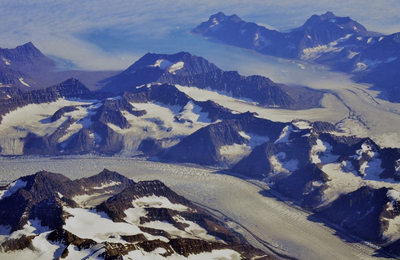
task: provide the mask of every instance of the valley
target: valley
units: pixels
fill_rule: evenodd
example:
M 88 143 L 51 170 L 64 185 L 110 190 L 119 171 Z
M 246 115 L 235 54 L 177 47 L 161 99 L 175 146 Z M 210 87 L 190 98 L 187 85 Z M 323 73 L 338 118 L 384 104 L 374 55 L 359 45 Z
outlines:
M 228 222 L 234 230 L 243 234 L 254 247 L 259 247 L 268 252 L 270 250 L 259 241 L 267 243 L 271 248 L 280 254 L 299 259 L 387 259 L 387 255 L 381 255 L 372 244 L 362 243 L 340 231 L 336 231 L 325 225 L 307 212 L 287 204 L 269 191 L 267 186 L 260 182 L 242 179 L 230 175 L 222 174 L 216 169 L 204 168 L 196 166 L 151 162 L 140 159 L 115 157 L 59 158 L 39 158 L 0 158 L 0 171 L 9 175 L 2 176 L 2 180 L 14 179 L 20 176 L 43 170 L 61 173 L 73 179 L 88 177 L 99 172 L 105 167 L 118 172 L 137 181 L 158 179 L 162 181 L 181 195 L 204 207 L 217 216 L 229 219 Z

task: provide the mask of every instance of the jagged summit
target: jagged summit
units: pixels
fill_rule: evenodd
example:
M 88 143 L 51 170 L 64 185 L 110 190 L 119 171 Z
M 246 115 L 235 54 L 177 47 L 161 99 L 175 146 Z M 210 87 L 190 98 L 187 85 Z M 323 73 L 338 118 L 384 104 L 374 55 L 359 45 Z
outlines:
M 319 15 L 313 15 L 306 21 L 304 25 L 296 29 L 291 30 L 293 31 L 301 31 L 303 30 L 308 32 L 317 33 L 322 33 L 322 31 L 326 31 L 330 33 L 338 33 L 335 31 L 342 31 L 343 35 L 342 37 L 348 34 L 354 34 L 359 37 L 360 36 L 368 36 L 370 35 L 366 28 L 362 25 L 348 17 L 341 17 L 337 16 L 332 12 L 327 11 L 325 14 Z M 331 39 L 326 39 L 333 41 L 338 39 L 333 38 Z M 336 37 L 334 35 L 330 37 Z M 312 37 L 314 36 L 310 35 Z
M 100 174 L 72 181 L 62 175 L 43 171 L 17 180 L 0 193 L 0 223 L 2 227 L 0 242 L 1 249 L 0 258 L 5 252 L 9 258 L 17 254 L 19 259 L 44 259 L 73 258 L 120 259 L 124 258 L 143 259 L 168 259 L 172 258 L 187 259 L 191 255 L 201 254 L 205 258 L 214 258 L 222 255 L 231 259 L 272 259 L 263 252 L 245 243 L 243 238 L 232 233 L 225 227 L 224 223 L 208 214 L 204 210 L 177 194 L 160 181 L 142 181 L 137 183 L 115 172 L 104 169 Z
M 181 52 L 174 55 L 149 53 L 145 55 L 137 61 L 125 71 L 109 79 L 102 91 L 111 92 L 117 94 L 124 92 L 136 92 L 143 91 L 143 87 L 153 84 L 175 84 L 203 89 L 209 89 L 231 93 L 233 97 L 251 99 L 263 106 L 271 106 L 289 108 L 297 108 L 304 105 L 317 105 L 313 102 L 304 102 L 291 96 L 291 88 L 274 82 L 267 77 L 257 76 L 241 76 L 237 71 L 224 71 L 220 69 L 215 65 L 204 58 L 185 52 Z M 318 100 L 318 94 L 305 89 L 300 89 L 307 96 L 313 96 Z

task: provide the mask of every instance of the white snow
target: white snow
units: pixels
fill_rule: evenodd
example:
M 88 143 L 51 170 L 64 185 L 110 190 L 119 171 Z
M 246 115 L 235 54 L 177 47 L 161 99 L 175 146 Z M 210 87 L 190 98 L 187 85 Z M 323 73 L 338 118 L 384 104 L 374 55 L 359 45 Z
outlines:
M 162 196 L 158 196 L 152 195 L 153 196 L 141 197 L 136 199 L 132 201 L 132 205 L 136 208 L 166 208 L 178 211 L 188 211 L 188 207 L 184 206 L 185 205 L 171 203 L 168 198 Z
M 177 70 L 179 70 L 183 68 L 184 66 L 184 62 L 180 61 L 180 62 L 175 63 L 170 66 L 169 68 L 169 72 L 175 74 Z
M 91 104 L 93 100 L 87 101 L 60 99 L 52 103 L 32 104 L 19 108 L 5 115 L 0 125 L 0 145 L 2 149 L 1 155 L 18 155 L 22 154 L 24 144 L 22 138 L 26 137 L 27 133 L 30 132 L 34 133 L 40 136 L 49 135 L 53 133 L 67 118 L 65 117 L 54 122 L 50 122 L 50 117 L 59 109 L 65 106 L 74 106 L 87 104 Z M 85 116 L 88 112 L 85 112 L 86 109 L 80 108 L 78 111 L 74 111 L 65 115 L 68 116 L 76 116 L 78 119 Z M 79 128 L 85 125 L 85 121 L 79 121 L 72 125 L 68 131 L 76 132 L 75 128 Z M 91 108 L 87 108 L 88 111 Z
M 151 67 L 158 67 L 162 69 L 165 69 L 172 65 L 172 63 L 170 61 L 162 59 L 160 59 L 156 61 L 154 65 L 151 65 Z
M 400 192 L 397 191 L 393 189 L 392 189 L 387 192 L 387 197 L 389 198 L 390 202 L 388 204 L 388 210 L 392 210 L 395 208 L 393 208 L 395 204 L 395 203 L 400 201 Z
M 93 210 L 84 209 L 80 208 L 72 208 L 64 207 L 65 211 L 72 215 L 72 217 L 68 217 L 64 226 L 65 229 L 74 234 L 82 238 L 88 238 L 92 239 L 97 242 L 106 242 L 104 241 L 124 243 L 124 240 L 120 239 L 120 235 L 134 235 L 143 233 L 136 225 L 132 225 L 127 223 L 120 223 L 114 222 L 108 218 L 108 216 L 104 213 Z
M 367 41 L 368 44 L 374 44 L 375 42 L 371 36 Z
M 269 141 L 270 140 L 268 136 L 262 136 L 255 134 L 249 132 L 247 133 L 243 131 L 239 131 L 239 135 L 240 135 L 246 139 L 248 140 L 248 141 L 247 145 L 251 147 L 252 149 L 259 145 Z
M 201 112 L 202 108 L 196 104 L 195 104 L 191 101 L 189 101 L 183 108 L 181 112 L 176 115 L 177 119 L 188 121 L 193 123 L 198 122 L 207 123 L 211 123 L 211 121 L 208 117 L 208 113 Z
M 298 169 L 298 160 L 294 159 L 288 161 L 284 160 L 286 159 L 286 155 L 283 151 L 279 153 L 274 155 L 269 158 L 270 163 L 272 167 L 271 172 L 272 170 L 272 176 L 274 176 L 278 174 L 290 174 L 296 170 Z
M 307 48 L 302 51 L 301 59 L 308 60 L 314 60 L 319 57 L 324 53 L 331 52 L 337 52 L 341 51 L 344 47 L 337 47 L 337 43 L 343 42 L 349 39 L 352 35 L 353 34 L 348 34 L 348 35 L 330 43 L 327 45 L 319 45 L 315 47 Z
M 307 129 L 311 129 L 312 127 L 310 123 L 306 121 L 298 121 L 291 123 L 297 127 L 297 128 L 302 130 Z
M 259 117 L 279 122 L 290 122 L 295 119 L 301 118 L 305 120 L 314 121 L 322 121 L 337 122 L 348 116 L 348 111 L 341 103 L 337 103 L 334 95 L 326 94 L 321 102 L 322 108 L 316 109 L 300 110 L 278 109 L 274 107 L 263 107 L 257 106 L 257 104 L 248 100 L 240 99 L 231 97 L 216 91 L 212 91 L 207 89 L 201 89 L 193 87 L 175 85 L 178 89 L 195 100 L 200 101 L 204 101 L 211 100 L 223 106 L 239 113 L 249 112 L 256 112 L 259 116 Z
M 359 62 L 357 63 L 356 64 L 357 68 L 352 71 L 353 72 L 358 72 L 366 70 L 368 67 L 365 63 Z
M 355 52 L 349 51 L 348 58 L 351 59 L 355 57 L 355 56 L 359 54 L 359 52 Z
M 3 62 L 7 65 L 9 65 L 7 66 L 11 65 L 11 61 L 5 58 L 2 58 Z
M 103 189 L 108 187 L 117 186 L 121 184 L 121 182 L 110 181 L 105 183 L 104 184 L 103 182 L 101 186 L 93 187 L 93 189 Z
M 173 63 L 167 60 L 161 59 L 160 59 L 156 61 L 154 65 L 150 65 L 150 67 L 158 67 L 164 70 L 168 69 L 168 72 L 175 74 L 177 70 L 179 70 L 183 68 L 184 66 L 184 62 L 180 61 L 180 62 Z
M 354 72 L 358 72 L 363 71 L 367 69 L 372 69 L 376 67 L 383 62 L 379 60 L 372 60 L 366 59 L 359 62 L 356 64 L 357 68 L 352 71 Z
M 238 162 L 243 158 L 251 153 L 251 148 L 249 145 L 245 144 L 236 144 L 236 143 L 231 145 L 227 145 L 220 147 L 219 152 L 222 157 L 222 159 L 226 164 L 231 165 L 232 165 Z
M 281 133 L 277 140 L 274 142 L 275 144 L 280 143 L 288 142 L 290 135 L 291 134 L 293 130 L 293 126 L 292 125 L 288 125 L 283 128 Z
M 321 206 L 327 205 L 336 199 L 341 195 L 349 193 L 354 191 L 361 187 L 363 182 L 362 178 L 352 171 L 347 171 L 352 168 L 348 163 L 343 166 L 341 163 L 335 163 L 323 165 L 321 169 L 324 172 L 328 175 L 330 180 L 327 183 L 328 189 L 324 190 L 323 202 Z
M 315 164 L 321 163 L 325 164 L 334 162 L 340 157 L 337 155 L 333 155 L 332 156 L 331 151 L 333 148 L 330 144 L 319 139 L 316 140 L 316 145 L 315 145 L 311 148 L 310 155 L 311 162 Z
M 24 188 L 26 185 L 28 183 L 23 181 L 19 179 L 9 185 L 7 189 L 8 190 L 0 191 L 0 200 L 10 196 L 16 192 L 20 189 Z
M 31 86 L 25 82 L 24 79 L 25 78 L 19 78 L 19 80 L 24 86 L 29 87 Z
M 140 217 L 144 217 L 147 215 L 147 211 L 143 208 L 130 208 L 126 210 L 125 209 L 124 214 L 127 216 L 123 219 L 127 222 L 132 224 L 139 225 L 140 223 Z
M 378 41 L 382 41 L 385 37 L 380 37 Z
M 4 179 L 15 179 L 23 175 L 41 170 L 46 170 L 66 174 L 69 178 L 87 177 L 98 173 L 105 167 L 121 173 L 137 181 L 158 179 L 190 200 L 221 212 L 240 224 L 259 238 L 269 242 L 280 252 L 291 252 L 291 256 L 301 259 L 362 259 L 371 258 L 375 253 L 375 249 L 360 243 L 347 243 L 335 235 L 335 231 L 321 223 L 309 221 L 310 214 L 292 207 L 273 197 L 263 196 L 260 192 L 268 188 L 261 182 L 254 183 L 228 175 L 218 174 L 212 169 L 173 164 L 156 163 L 134 158 L 83 156 L 78 158 L 67 158 L 56 160 L 49 158 L 32 159 L 0 158 L 0 171 L 6 173 L 0 177 Z M 266 250 L 268 250 L 239 225 L 229 222 L 232 227 L 249 239 L 250 243 Z M 367 181 L 362 184 L 388 186 L 400 190 L 399 183 L 377 182 Z M 81 170 L 71 172 L 72 166 Z M 37 259 L 33 257 L 24 259 Z M 340 171 L 339 178 L 343 175 Z

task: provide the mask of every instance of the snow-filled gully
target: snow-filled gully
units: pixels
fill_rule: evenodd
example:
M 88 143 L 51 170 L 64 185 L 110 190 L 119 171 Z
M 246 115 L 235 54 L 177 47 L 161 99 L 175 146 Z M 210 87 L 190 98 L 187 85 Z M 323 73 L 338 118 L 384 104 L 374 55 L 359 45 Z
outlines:
M 219 173 L 212 169 L 203 168 L 196 166 L 166 164 L 129 158 L 106 158 L 88 157 L 86 158 L 55 159 L 49 158 L 42 158 L 34 160 L 14 159 L 1 158 L 0 172 L 13 172 L 14 176 L 8 176 L 7 179 L 14 179 L 20 176 L 43 170 L 62 173 L 72 178 L 77 178 L 96 174 L 104 167 L 125 175 L 136 181 L 159 179 L 178 193 L 208 209 L 212 214 L 225 220 L 232 229 L 241 233 L 252 244 L 269 252 L 274 251 L 278 258 L 315 259 L 388 259 L 375 256 L 377 248 L 365 243 L 358 242 L 350 237 L 346 237 L 346 241 L 340 239 L 344 234 L 329 227 L 304 210 L 289 205 L 268 190 L 265 184 L 228 175 Z M 72 165 L 79 168 L 80 176 L 74 176 L 70 171 Z

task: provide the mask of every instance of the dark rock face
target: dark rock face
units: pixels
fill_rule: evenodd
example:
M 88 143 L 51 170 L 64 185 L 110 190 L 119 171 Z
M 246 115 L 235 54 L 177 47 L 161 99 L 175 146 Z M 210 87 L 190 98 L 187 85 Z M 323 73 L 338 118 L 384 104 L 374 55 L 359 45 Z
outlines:
M 376 189 L 368 187 L 362 187 L 354 192 L 344 195 L 339 198 L 327 208 L 317 212 L 329 220 L 340 225 L 360 237 L 377 242 L 381 236 L 385 223 L 381 221 L 380 217 L 386 205 L 389 201 L 386 195 L 388 190 L 386 188 Z
M 53 70 L 55 67 L 55 62 L 44 55 L 30 42 L 23 45 L 17 47 L 13 49 L 6 49 L 0 48 L 0 83 L 4 85 L 14 86 L 19 87 L 25 89 L 29 86 L 33 86 L 37 84 L 34 79 L 29 75 L 34 75 L 35 73 L 39 73 L 44 70 Z
M 302 168 L 295 171 L 285 179 L 276 180 L 274 187 L 282 194 L 291 198 L 301 198 L 302 206 L 306 208 L 312 209 L 321 203 L 322 192 L 326 187 L 326 183 L 329 178 L 327 174 L 320 170 L 317 166 L 309 164 Z
M 296 88 L 296 92 L 306 93 L 316 98 L 313 102 L 305 102 L 295 99 L 288 94 L 292 89 L 286 85 L 284 90 L 282 89 L 284 85 L 275 83 L 268 78 L 259 76 L 251 76 L 247 77 L 239 75 L 236 71 L 225 72 L 203 58 L 182 52 L 174 55 L 154 54 L 147 54 L 122 73 L 109 79 L 107 85 L 101 90 L 116 93 L 121 93 L 125 91 L 134 92 L 141 92 L 141 90 L 146 84 L 157 83 L 179 84 L 185 86 L 194 86 L 202 89 L 209 88 L 213 90 L 222 91 L 232 94 L 233 97 L 251 99 L 263 106 L 275 106 L 295 109 L 306 104 L 306 106 L 315 107 L 319 99 L 322 97 L 320 93 L 300 88 Z M 159 97 L 164 99 L 173 100 L 168 98 L 171 95 L 164 86 L 165 93 Z M 141 98 L 148 97 L 144 92 Z M 172 69 L 175 65 L 179 69 Z M 163 62 L 169 64 L 163 66 Z
M 149 253 L 159 249 L 163 249 L 159 256 L 167 257 L 175 254 L 187 257 L 188 255 L 210 252 L 214 250 L 227 249 L 234 250 L 244 259 L 273 259 L 262 251 L 244 243 L 243 238 L 232 233 L 225 227 L 223 222 L 209 215 L 202 209 L 176 193 L 159 181 L 144 181 L 136 183 L 117 173 L 105 169 L 97 175 L 72 181 L 62 175 L 46 172 L 41 172 L 18 179 L 27 183 L 8 197 L 0 199 L 0 207 L 1 225 L 12 225 L 12 231 L 18 230 L 30 220 L 39 220 L 41 225 L 51 230 L 44 238 L 54 245 L 60 246 L 56 251 L 63 258 L 69 257 L 71 249 L 81 251 L 85 250 L 89 254 L 97 253 L 97 257 L 104 259 L 120 259 L 132 251 L 138 250 Z M 159 197 L 183 208 L 184 211 L 144 204 L 136 207 L 142 207 L 146 214 L 140 217 L 139 229 L 148 234 L 121 235 L 121 243 L 114 237 L 110 241 L 106 239 L 101 243 L 90 238 L 82 238 L 65 229 L 66 219 L 73 217 L 64 207 L 73 208 L 79 207 L 73 200 L 76 195 L 90 194 L 99 195 L 116 194 L 95 208 L 96 212 L 103 211 L 115 222 L 125 222 L 125 210 L 134 208 L 132 203 L 137 199 L 150 197 L 155 198 Z M 200 236 L 191 238 L 186 238 L 176 234 L 172 235 L 162 229 L 140 226 L 144 224 L 150 224 L 154 221 L 168 222 L 182 232 L 189 226 L 188 221 L 198 224 L 211 236 L 218 238 L 210 241 Z M 38 230 L 33 234 L 28 236 L 24 235 L 13 239 L 7 239 L 1 244 L 3 252 L 26 249 L 40 252 L 41 248 L 36 248 L 33 241 L 36 237 L 40 236 L 42 231 Z M 8 210 L 12 217 L 8 218 L 3 218 Z M 10 208 L 10 204 L 15 206 Z M 150 234 L 159 238 L 154 238 Z M 102 227 L 98 227 L 100 231 Z
M 265 143 L 254 148 L 249 156 L 247 156 L 234 165 L 231 170 L 238 173 L 243 174 L 252 178 L 261 179 L 267 176 L 271 171 L 271 165 L 268 159 L 271 156 L 276 152 L 273 145 L 269 143 Z
M 128 186 L 134 184 L 134 182 L 116 173 L 105 170 L 96 176 L 86 179 L 72 181 L 60 174 L 56 174 L 47 172 L 39 172 L 33 175 L 22 177 L 20 181 L 27 184 L 11 195 L 0 200 L 0 223 L 3 225 L 10 225 L 13 231 L 20 229 L 27 223 L 28 219 L 33 219 L 37 218 L 43 225 L 47 224 L 52 229 L 57 227 L 65 223 L 65 215 L 62 210 L 63 204 L 74 208 L 76 204 L 72 199 L 73 196 L 78 195 L 95 193 L 104 190 L 92 188 L 103 182 L 114 181 L 120 184 L 105 189 L 105 191 L 117 193 L 121 191 Z M 59 194 L 62 194 L 61 199 Z
M 233 121 L 226 120 L 220 123 L 212 124 L 197 131 L 191 135 L 185 138 L 179 143 L 166 151 L 160 156 L 164 159 L 180 162 L 189 162 L 204 165 L 213 165 L 217 163 L 221 160 L 221 156 L 219 150 L 224 145 L 242 144 L 247 143 L 247 140 L 239 134 L 240 129 L 235 124 Z

